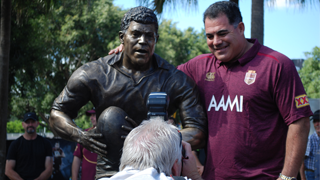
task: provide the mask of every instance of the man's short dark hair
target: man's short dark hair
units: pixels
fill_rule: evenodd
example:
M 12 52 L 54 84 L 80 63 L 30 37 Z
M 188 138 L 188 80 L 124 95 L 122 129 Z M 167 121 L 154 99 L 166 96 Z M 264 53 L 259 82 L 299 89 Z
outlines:
M 318 111 L 315 111 L 313 117 L 312 115 L 313 122 L 320 122 L 320 110 L 316 110 Z
M 236 3 L 228 1 L 222 1 L 214 3 L 207 8 L 203 15 L 203 21 L 205 24 L 205 19 L 207 18 L 212 19 L 216 18 L 222 14 L 225 14 L 227 17 L 229 21 L 229 24 L 233 25 L 235 28 L 241 21 L 242 23 L 242 16 L 238 6 Z
M 135 21 L 139 23 L 148 24 L 154 24 L 156 29 L 156 33 L 158 33 L 158 23 L 157 18 L 153 11 L 150 9 L 146 7 L 140 6 L 132 8 L 124 15 L 124 16 L 121 21 L 121 30 L 124 34 L 126 30 L 127 30 L 129 26 L 131 21 Z

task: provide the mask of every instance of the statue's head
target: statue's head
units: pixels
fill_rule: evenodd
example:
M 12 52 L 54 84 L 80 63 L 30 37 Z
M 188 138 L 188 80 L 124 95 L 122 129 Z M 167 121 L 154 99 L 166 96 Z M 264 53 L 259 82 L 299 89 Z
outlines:
M 124 15 L 124 16 L 121 21 L 121 31 L 125 33 L 125 32 L 129 27 L 130 23 L 133 21 L 144 24 L 153 24 L 155 25 L 156 33 L 158 33 L 158 23 L 157 18 L 153 11 L 150 9 L 146 7 L 140 6 L 132 8 Z
M 121 30 L 119 33 L 120 40 L 124 47 L 123 55 L 123 59 L 127 65 L 131 68 L 138 68 L 138 69 L 142 68 L 142 70 L 150 66 L 150 61 L 154 52 L 155 46 L 159 38 L 158 33 L 158 24 L 157 17 L 151 9 L 141 6 L 130 9 L 127 13 L 126 13 L 122 19 L 121 26 Z

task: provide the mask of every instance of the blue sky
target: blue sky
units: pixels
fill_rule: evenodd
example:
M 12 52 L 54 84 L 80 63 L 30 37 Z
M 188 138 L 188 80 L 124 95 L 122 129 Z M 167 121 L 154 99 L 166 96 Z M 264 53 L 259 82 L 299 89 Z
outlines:
M 314 0 L 314 4 L 309 4 L 307 3 L 305 7 L 302 7 L 298 4 L 290 4 L 286 3 L 286 0 L 276 0 L 276 3 L 272 5 L 265 3 L 264 16 L 264 45 L 265 45 L 286 55 L 292 59 L 306 59 L 304 52 L 311 52 L 314 47 L 316 46 L 320 47 L 320 5 L 318 1 Z M 198 5 L 197 9 L 189 10 L 182 8 L 171 9 L 164 12 L 161 18 L 170 19 L 177 23 L 177 27 L 182 30 L 192 27 L 199 32 L 204 28 L 202 20 L 202 15 L 206 8 L 218 0 L 198 0 Z M 250 39 L 251 17 L 251 0 L 239 0 L 240 10 L 242 14 L 245 27 L 245 36 Z M 124 9 L 128 9 L 139 5 L 135 0 L 114 0 L 114 5 L 121 7 Z

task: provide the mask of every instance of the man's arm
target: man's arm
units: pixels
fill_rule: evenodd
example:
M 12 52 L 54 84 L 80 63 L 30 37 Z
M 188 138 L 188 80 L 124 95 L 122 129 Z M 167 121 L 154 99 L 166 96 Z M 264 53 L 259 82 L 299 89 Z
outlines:
M 305 167 L 304 160 L 303 160 L 300 170 L 300 172 L 301 180 L 306 180 L 305 171 Z
M 81 162 L 81 159 L 79 157 L 75 156 L 74 157 L 72 165 L 72 180 L 77 180 L 78 178 L 79 170 Z
M 19 175 L 14 169 L 16 164 L 16 160 L 6 160 L 5 173 L 6 177 L 7 175 L 9 179 L 12 180 L 23 180 Z
M 286 148 L 286 152 L 284 166 L 281 173 L 282 174 L 288 177 L 296 177 L 301 166 L 301 162 L 303 161 L 307 143 L 310 125 L 310 121 L 308 117 L 304 117 L 296 121 L 289 125 L 288 134 L 287 132 Z M 278 178 L 278 180 L 281 180 L 281 178 Z
M 49 179 L 50 175 L 51 176 L 53 168 L 53 161 L 51 156 L 47 156 L 45 160 L 45 170 L 40 174 L 41 175 L 34 180 L 45 180 Z
M 51 128 L 54 133 L 67 140 L 77 142 L 82 144 L 86 149 L 101 155 L 104 156 L 108 153 L 104 150 L 107 146 L 103 144 L 94 139 L 95 138 L 101 138 L 103 134 L 92 133 L 83 131 L 79 128 L 76 125 L 71 119 L 68 115 L 63 112 L 53 109 L 52 109 L 49 120 L 49 123 Z

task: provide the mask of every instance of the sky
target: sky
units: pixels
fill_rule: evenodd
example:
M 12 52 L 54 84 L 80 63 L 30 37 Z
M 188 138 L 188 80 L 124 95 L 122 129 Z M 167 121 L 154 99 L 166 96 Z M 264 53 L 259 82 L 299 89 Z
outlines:
M 289 4 L 284 0 L 278 0 L 272 5 L 265 2 L 264 9 L 264 45 L 269 47 L 286 55 L 291 59 L 306 59 L 304 52 L 311 52 L 314 47 L 316 46 L 320 47 L 320 4 L 318 0 L 308 0 L 313 2 L 314 4 L 306 3 L 305 8 L 298 4 Z M 199 32 L 204 26 L 202 19 L 203 12 L 213 3 L 218 1 L 216 0 L 198 0 L 198 7 L 195 9 L 178 8 L 178 4 L 175 9 L 165 10 L 160 19 L 170 19 L 177 24 L 177 26 L 180 30 L 184 30 L 190 27 L 192 27 Z M 251 17 L 251 0 L 239 0 L 240 10 L 242 14 L 244 25 L 245 23 L 245 37 L 250 39 Z M 113 0 L 114 5 L 118 6 L 124 9 L 128 9 L 140 5 L 134 0 Z

